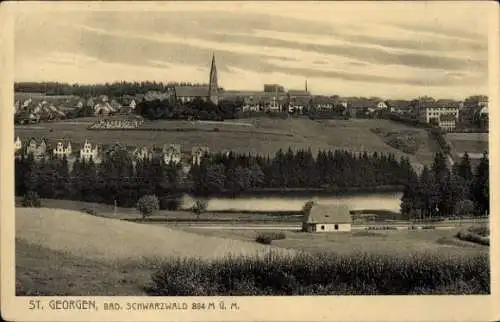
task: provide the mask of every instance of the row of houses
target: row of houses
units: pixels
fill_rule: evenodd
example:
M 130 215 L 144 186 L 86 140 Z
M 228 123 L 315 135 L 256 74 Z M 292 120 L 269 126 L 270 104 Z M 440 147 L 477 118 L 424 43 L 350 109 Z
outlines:
M 165 164 L 176 164 L 187 163 L 200 165 L 202 158 L 210 153 L 209 148 L 204 146 L 196 146 L 192 148 L 190 152 L 183 152 L 180 144 L 165 144 L 160 148 L 155 146 L 151 147 L 144 146 L 139 148 L 135 147 L 129 147 L 127 149 L 134 161 L 143 160 L 151 160 L 154 158 L 161 158 Z M 38 141 L 33 137 L 24 142 L 17 136 L 14 142 L 16 156 L 32 154 L 36 160 L 47 158 L 52 155 L 53 157 L 60 158 L 66 157 L 68 159 L 75 158 L 74 152 L 78 151 L 73 149 L 71 142 L 67 140 L 58 140 L 52 149 L 49 148 L 47 141 L 43 138 Z M 85 140 L 78 153 L 80 160 L 88 161 L 92 160 L 97 163 L 101 163 L 102 155 L 107 152 L 104 147 L 98 144 L 92 144 L 89 140 Z

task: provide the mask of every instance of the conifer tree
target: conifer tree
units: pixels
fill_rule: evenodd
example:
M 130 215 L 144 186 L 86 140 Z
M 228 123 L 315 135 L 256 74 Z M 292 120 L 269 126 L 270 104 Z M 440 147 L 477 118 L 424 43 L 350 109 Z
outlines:
M 484 215 L 489 214 L 489 161 L 488 154 L 485 152 L 482 157 L 478 166 L 477 167 L 475 175 L 472 189 L 472 193 L 473 201 L 477 210 L 477 215 Z

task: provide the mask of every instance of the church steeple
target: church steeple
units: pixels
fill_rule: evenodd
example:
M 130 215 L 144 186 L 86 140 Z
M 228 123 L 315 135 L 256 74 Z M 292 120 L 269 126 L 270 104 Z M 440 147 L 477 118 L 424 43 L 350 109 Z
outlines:
M 219 89 L 218 83 L 217 72 L 215 58 L 215 54 L 212 54 L 212 59 L 209 80 L 209 98 L 214 104 L 218 104 L 218 87 Z
M 306 94 L 308 91 L 308 87 L 307 80 L 305 80 L 305 90 Z

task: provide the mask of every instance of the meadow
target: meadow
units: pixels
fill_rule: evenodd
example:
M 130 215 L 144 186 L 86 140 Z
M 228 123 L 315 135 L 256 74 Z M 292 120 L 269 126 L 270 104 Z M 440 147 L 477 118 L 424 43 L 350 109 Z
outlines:
M 308 295 L 443 294 L 489 294 L 489 247 L 458 240 L 452 231 L 415 231 L 379 232 L 363 231 L 341 234 L 308 234 L 296 232 L 284 232 L 285 239 L 275 240 L 269 246 L 255 242 L 257 231 L 194 231 L 157 225 L 133 223 L 88 215 L 74 211 L 45 208 L 16 208 L 16 295 L 254 295 Z
M 448 139 L 451 143 L 453 148 L 456 153 L 462 153 L 467 152 L 470 154 L 481 154 L 484 152 L 489 150 L 489 137 L 488 133 L 450 133 L 446 135 Z
M 369 120 L 363 119 L 341 120 L 311 120 L 304 118 L 276 119 L 261 117 L 216 123 L 212 122 L 200 122 L 192 123 L 184 121 L 167 121 L 163 120 L 151 122 L 147 121 L 143 125 L 145 129 L 152 128 L 165 128 L 173 131 L 141 131 L 111 130 L 92 131 L 87 129 L 92 119 L 71 120 L 27 126 L 15 126 L 15 135 L 22 137 L 46 137 L 50 142 L 64 138 L 81 144 L 85 139 L 89 139 L 100 144 L 113 144 L 118 142 L 128 145 L 142 146 L 161 145 L 168 143 L 175 143 L 182 144 L 183 151 L 190 151 L 193 146 L 206 145 L 214 152 L 231 150 L 239 153 L 266 154 L 274 155 L 277 150 L 291 147 L 295 149 L 311 149 L 314 155 L 321 149 L 343 149 L 356 152 L 366 152 L 394 153 L 397 157 L 408 156 L 413 164 L 419 164 L 428 163 L 432 161 L 434 153 L 440 150 L 436 141 L 428 136 L 427 132 L 423 129 L 417 129 L 387 120 Z M 370 130 L 374 128 L 382 128 L 388 131 L 410 129 L 415 132 L 421 143 L 415 154 L 407 154 L 386 144 L 383 139 Z
M 488 253 L 489 247 L 469 242 L 463 242 L 454 237 L 460 228 L 453 229 L 405 230 L 373 231 L 359 230 L 348 233 L 341 233 L 337 234 L 331 233 L 307 233 L 296 231 L 285 231 L 286 238 L 271 242 L 277 247 L 318 254 L 326 252 L 338 255 L 347 255 L 357 253 L 364 253 L 399 256 L 410 253 L 417 254 L 427 251 L 458 255 L 463 254 Z M 178 226 L 181 230 L 211 237 L 217 237 L 250 242 L 255 241 L 260 232 L 259 230 L 242 230 L 230 229 L 226 230 L 206 229 L 200 229 L 192 227 Z

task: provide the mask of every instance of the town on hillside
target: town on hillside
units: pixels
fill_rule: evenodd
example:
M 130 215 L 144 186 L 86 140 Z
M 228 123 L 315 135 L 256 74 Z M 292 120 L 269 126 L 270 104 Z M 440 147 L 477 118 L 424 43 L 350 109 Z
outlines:
M 443 98 L 437 99 L 425 96 L 407 100 L 371 97 L 345 97 L 337 95 L 314 95 L 310 90 L 306 79 L 303 89 L 287 89 L 281 84 L 265 84 L 262 91 L 229 90 L 219 87 L 215 57 L 213 56 L 208 85 L 196 84 L 143 82 L 139 83 L 117 83 L 102 85 L 73 85 L 58 83 L 15 83 L 14 119 L 16 124 L 28 124 L 86 117 L 99 117 L 101 123 L 96 127 L 139 127 L 143 121 L 135 120 L 116 121 L 113 126 L 101 119 L 111 116 L 141 116 L 150 120 L 161 119 L 183 119 L 216 120 L 242 118 L 260 115 L 282 114 L 286 116 L 307 116 L 312 119 L 388 118 L 438 126 L 448 132 L 488 132 L 489 105 L 487 96 L 478 95 L 469 97 L 461 101 Z

